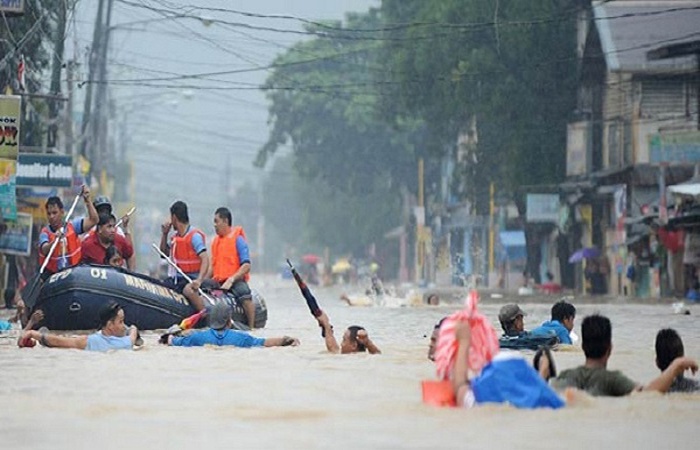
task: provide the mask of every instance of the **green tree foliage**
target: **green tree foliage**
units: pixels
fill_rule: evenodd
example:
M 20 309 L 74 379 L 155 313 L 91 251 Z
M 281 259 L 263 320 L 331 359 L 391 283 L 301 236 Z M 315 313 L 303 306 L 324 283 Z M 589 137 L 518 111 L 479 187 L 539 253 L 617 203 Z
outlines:
M 17 76 L 20 56 L 24 54 L 26 86 L 29 92 L 45 91 L 49 86 L 40 86 L 40 79 L 50 69 L 51 59 L 51 52 L 55 38 L 57 18 L 57 6 L 66 2 L 63 0 L 25 0 L 25 13 L 20 16 L 4 17 L 0 15 L 0 85 L 3 94 L 8 86 L 15 92 L 18 88 Z M 47 106 L 45 100 L 31 100 L 31 104 L 26 115 L 27 120 L 23 120 L 21 141 L 22 145 L 39 145 L 41 141 L 41 135 L 45 128 L 42 124 L 41 116 L 46 114 Z M 69 0 L 69 5 L 74 3 Z
M 493 180 L 501 190 L 514 192 L 519 186 L 558 182 L 565 174 L 566 125 L 568 116 L 575 106 L 576 59 L 575 50 L 575 0 L 425 0 L 421 1 L 383 0 L 381 11 L 387 24 L 385 55 L 387 70 L 395 82 L 385 86 L 382 109 L 391 121 L 401 109 L 425 121 L 429 128 L 431 149 L 441 155 L 453 149 L 460 133 L 466 132 L 474 117 L 479 141 L 458 166 L 456 185 L 464 189 L 457 193 L 476 201 L 477 209 L 482 214 L 487 210 L 488 186 Z
M 277 67 L 265 84 L 271 105 L 269 112 L 272 129 L 269 140 L 259 152 L 256 164 L 262 167 L 281 146 L 290 145 L 293 151 L 292 167 L 300 177 L 299 191 L 302 196 L 303 237 L 309 242 L 328 247 L 337 252 L 353 251 L 380 240 L 384 233 L 399 224 L 400 189 L 415 179 L 416 148 L 420 135 L 420 128 L 408 122 L 390 126 L 380 120 L 378 113 L 377 76 L 384 73 L 379 62 L 381 43 L 352 38 L 363 33 L 352 30 L 382 26 L 376 9 L 368 13 L 348 15 L 346 23 L 309 26 L 308 31 L 322 32 L 323 36 L 297 44 L 275 61 Z

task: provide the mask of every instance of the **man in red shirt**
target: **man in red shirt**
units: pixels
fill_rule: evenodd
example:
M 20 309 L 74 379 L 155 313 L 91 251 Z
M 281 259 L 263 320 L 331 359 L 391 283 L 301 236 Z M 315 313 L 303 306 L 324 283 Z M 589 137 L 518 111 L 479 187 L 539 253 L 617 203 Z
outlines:
M 97 264 L 106 264 L 105 259 L 108 247 L 114 245 L 122 256 L 127 262 L 127 269 L 134 270 L 133 246 L 126 238 L 116 233 L 116 218 L 111 214 L 100 214 L 95 233 L 90 234 L 82 243 L 82 263 Z

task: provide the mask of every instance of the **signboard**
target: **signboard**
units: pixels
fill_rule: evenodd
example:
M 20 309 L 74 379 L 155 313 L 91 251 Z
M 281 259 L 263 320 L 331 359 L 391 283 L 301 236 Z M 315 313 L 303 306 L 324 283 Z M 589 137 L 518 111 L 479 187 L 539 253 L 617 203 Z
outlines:
M 72 164 L 72 156 L 45 154 L 20 154 L 18 159 L 17 174 L 17 186 L 71 187 L 73 179 Z
M 18 96 L 5 96 L 3 94 L 0 98 L 0 158 L 16 160 L 18 154 L 20 135 L 21 98 Z
M 0 215 L 3 220 L 15 220 L 17 216 L 16 189 L 15 178 L 16 180 L 16 161 L 11 159 L 0 159 Z
M 0 252 L 8 254 L 23 255 L 27 256 L 31 254 L 32 228 L 33 221 L 31 214 L 18 213 L 15 221 L 6 221 L 5 224 L 7 227 L 4 233 L 0 234 Z
M 651 163 L 676 162 L 700 162 L 700 132 L 696 131 L 690 132 L 654 134 L 649 137 L 649 155 Z
M 24 0 L 0 0 L 0 12 L 4 12 L 6 16 L 18 15 L 22 15 L 24 12 Z
M 527 194 L 526 199 L 526 218 L 527 222 L 544 222 L 559 223 L 560 209 L 559 194 Z
M 22 213 L 26 213 L 32 216 L 35 223 L 45 223 L 47 219 L 46 218 L 45 203 L 49 197 L 59 195 L 58 188 L 51 188 L 43 187 L 31 188 L 17 187 L 18 211 Z
M 566 172 L 567 176 L 579 175 L 587 173 L 589 153 L 588 149 L 590 128 L 589 122 L 578 122 L 574 123 L 570 123 L 567 128 L 567 161 Z

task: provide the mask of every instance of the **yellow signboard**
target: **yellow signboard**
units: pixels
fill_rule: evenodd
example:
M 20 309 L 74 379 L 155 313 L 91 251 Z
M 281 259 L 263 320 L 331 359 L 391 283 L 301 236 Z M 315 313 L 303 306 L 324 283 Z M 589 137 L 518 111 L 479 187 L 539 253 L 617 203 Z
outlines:
M 6 159 L 17 160 L 19 147 L 20 131 L 21 97 L 17 96 L 0 96 L 0 158 Z

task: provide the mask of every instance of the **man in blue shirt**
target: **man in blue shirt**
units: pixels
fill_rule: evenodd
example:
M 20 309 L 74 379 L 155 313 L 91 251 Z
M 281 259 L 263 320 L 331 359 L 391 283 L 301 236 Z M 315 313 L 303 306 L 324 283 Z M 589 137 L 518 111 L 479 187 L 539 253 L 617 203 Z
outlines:
M 19 347 L 34 347 L 34 341 L 39 341 L 44 347 L 71 348 L 83 350 L 104 352 L 109 350 L 132 349 L 139 339 L 137 327 L 133 326 L 126 328 L 124 320 L 124 310 L 117 302 L 111 301 L 100 309 L 99 315 L 100 325 L 100 330 L 90 335 L 71 337 L 48 334 L 48 330 L 44 327 L 38 331 L 32 330 L 25 331 L 18 341 Z
M 211 345 L 219 346 L 254 347 L 295 346 L 299 345 L 299 340 L 288 336 L 276 338 L 257 338 L 247 333 L 230 329 L 232 325 L 232 311 L 230 305 L 224 301 L 219 301 L 214 305 L 209 313 L 209 317 L 210 329 L 197 331 L 191 333 L 186 336 L 175 336 L 168 334 L 161 336 L 160 342 L 168 345 L 185 347 Z
M 543 323 L 540 327 L 536 328 L 531 331 L 531 335 L 548 335 L 555 334 L 561 344 L 573 344 L 569 333 L 573 330 L 576 310 L 574 306 L 563 299 L 553 305 L 551 311 L 551 320 Z

